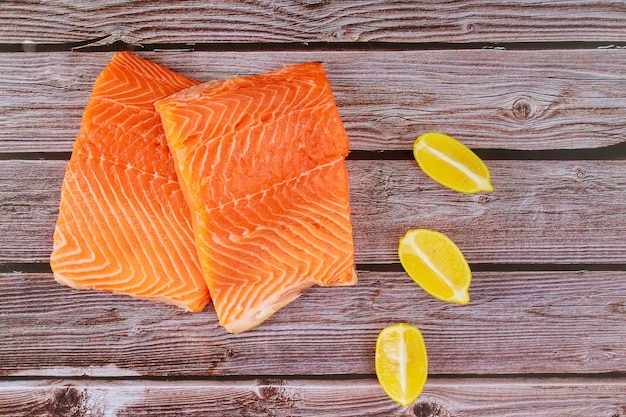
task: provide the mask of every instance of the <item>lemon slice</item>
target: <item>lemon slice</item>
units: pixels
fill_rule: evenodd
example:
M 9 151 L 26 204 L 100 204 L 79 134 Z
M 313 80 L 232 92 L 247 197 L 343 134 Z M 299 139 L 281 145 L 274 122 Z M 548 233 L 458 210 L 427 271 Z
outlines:
M 421 169 L 430 177 L 437 182 L 455 191 L 469 194 L 473 193 L 493 191 L 493 187 L 491 183 L 489 170 L 483 161 L 472 151 L 456 139 L 442 133 L 434 132 L 428 132 L 418 137 L 414 144 L 414 156 Z
M 400 261 L 404 269 L 413 280 L 428 293 L 440 300 L 462 304 L 467 304 L 470 300 L 468 291 L 471 280 L 471 271 L 461 251 L 454 242 L 442 233 L 426 229 L 414 229 L 409 231 L 400 239 L 398 251 Z
M 401 323 L 384 328 L 379 334 L 376 345 L 375 362 L 376 375 L 381 386 L 385 392 L 391 399 L 405 407 L 411 405 L 420 395 L 427 379 L 428 369 L 428 364 L 426 348 L 422 335 L 417 327 Z

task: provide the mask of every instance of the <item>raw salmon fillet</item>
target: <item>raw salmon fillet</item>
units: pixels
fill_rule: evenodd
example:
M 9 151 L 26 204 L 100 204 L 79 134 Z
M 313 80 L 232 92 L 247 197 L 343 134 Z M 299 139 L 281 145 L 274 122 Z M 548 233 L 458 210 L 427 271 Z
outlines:
M 159 101 L 155 105 L 160 114 L 181 185 L 191 212 L 200 261 L 220 323 L 229 332 L 238 333 L 256 326 L 299 295 L 302 290 L 315 284 L 324 286 L 347 285 L 356 283 L 347 173 L 345 159 L 349 149 L 349 142 L 334 101 L 331 88 L 321 64 L 307 63 L 286 67 L 266 74 L 211 82 L 190 88 Z
M 110 63 L 97 78 L 92 95 L 84 113 L 82 123 L 65 176 L 62 188 L 59 217 L 55 229 L 51 266 L 57 282 L 79 289 L 94 289 L 126 294 L 140 298 L 165 302 L 193 311 L 202 310 L 209 300 L 209 293 L 203 278 L 194 242 L 190 213 L 181 190 L 159 117 L 152 104 L 157 100 L 198 83 L 124 51 L 114 55 Z

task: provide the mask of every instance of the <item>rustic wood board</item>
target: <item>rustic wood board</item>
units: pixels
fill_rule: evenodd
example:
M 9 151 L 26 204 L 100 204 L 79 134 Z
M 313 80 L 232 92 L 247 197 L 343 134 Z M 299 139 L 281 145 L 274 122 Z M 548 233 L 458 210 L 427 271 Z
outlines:
M 15 416 L 50 415 L 131 416 L 260 416 L 299 416 L 308 415 L 342 417 L 364 416 L 465 417 L 525 417 L 531 415 L 538 417 L 618 417 L 624 415 L 626 399 L 626 381 L 599 379 L 533 379 L 529 378 L 497 379 L 435 378 L 428 381 L 423 394 L 411 407 L 405 408 L 386 400 L 385 394 L 374 379 L 341 380 L 337 381 L 267 379 L 243 381 L 96 381 L 74 380 L 0 381 L 0 413 Z
M 297 375 L 370 375 L 374 373 L 374 350 L 377 333 L 385 326 L 399 322 L 413 323 L 423 331 L 428 351 L 430 374 L 581 374 L 626 372 L 626 271 L 475 272 L 470 293 L 472 299 L 469 305 L 462 306 L 441 302 L 426 294 L 402 272 L 359 271 L 359 283 L 352 288 L 310 288 L 298 299 L 251 332 L 231 336 L 218 326 L 214 311 L 209 305 L 203 313 L 188 313 L 171 306 L 95 291 L 78 291 L 57 284 L 49 273 L 0 273 L 0 334 L 4 335 L 0 349 L 0 376 L 25 377 L 95 377 Z
M 626 263 L 626 164 L 622 161 L 489 161 L 495 192 L 468 196 L 453 192 L 432 181 L 421 172 L 414 160 L 349 160 L 348 165 L 350 180 L 356 259 L 359 263 L 396 263 L 398 239 L 409 229 L 417 227 L 434 228 L 448 234 L 460 247 L 470 263 L 548 263 L 553 264 Z M 0 263 L 48 262 L 52 247 L 52 236 L 58 213 L 61 186 L 67 160 L 26 161 L 0 160 L 0 177 L 13 179 L 0 184 Z
M 621 50 L 506 51 L 495 50 L 429 50 L 425 51 L 333 51 L 193 52 L 172 51 L 139 54 L 201 81 L 262 72 L 288 64 L 314 60 L 324 63 L 354 150 L 410 150 L 416 137 L 425 131 L 436 130 L 452 134 L 472 148 L 526 150 L 591 149 L 625 143 L 626 131 L 626 54 Z M 68 152 L 78 131 L 83 109 L 87 102 L 96 76 L 109 61 L 112 53 L 62 53 L 0 54 L 0 121 L 0 152 Z
M 185 415 L 292 416 L 559 416 L 626 416 L 626 53 L 626 7 L 622 0 L 500 1 L 472 0 L 432 1 L 195 1 L 9 1 L 0 8 L 0 203 L 0 415 L 109 416 Z M 218 326 L 211 306 L 199 314 L 119 295 L 70 289 L 54 282 L 48 266 L 63 174 L 95 78 L 118 49 L 126 49 L 202 81 L 261 72 L 292 63 L 316 60 L 324 64 L 351 141 L 350 181 L 359 283 L 351 288 L 313 288 L 251 332 L 231 336 Z M 413 226 L 442 230 L 458 243 L 474 269 L 469 306 L 442 303 L 426 294 L 403 273 L 396 256 L 397 238 Z M 388 400 L 374 377 L 373 357 L 376 336 L 384 326 L 403 321 L 420 326 L 427 341 L 430 376 L 424 392 L 415 404 L 405 409 Z M 495 187 L 494 193 L 462 196 L 433 183 L 417 167 L 409 154 L 416 136 L 432 129 L 455 135 L 487 160 Z
M 480 42 L 591 41 L 626 42 L 626 9 L 621 1 L 568 0 L 555 2 L 534 1 L 514 2 L 478 0 L 460 0 L 445 2 L 378 1 L 364 0 L 348 2 L 338 1 L 319 1 L 243 2 L 223 0 L 210 2 L 190 1 L 131 2 L 119 0 L 106 2 L 84 1 L 75 4 L 62 1 L 4 1 L 0 14 L 0 43 L 18 44 L 27 41 L 41 44 L 79 42 L 104 38 L 101 43 L 120 41 L 128 43 L 262 43 L 347 42 L 354 43 L 399 42 L 403 43 L 428 42 Z M 32 50 L 35 45 L 25 44 L 23 49 Z

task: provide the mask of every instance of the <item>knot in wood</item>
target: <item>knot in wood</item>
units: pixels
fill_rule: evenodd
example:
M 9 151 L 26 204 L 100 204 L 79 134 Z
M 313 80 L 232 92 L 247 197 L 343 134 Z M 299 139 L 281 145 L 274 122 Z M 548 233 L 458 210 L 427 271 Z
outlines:
M 433 401 L 423 401 L 416 403 L 413 407 L 413 414 L 417 417 L 450 417 L 449 411 L 439 404 Z
M 534 103 L 531 99 L 524 97 L 520 97 L 513 102 L 512 109 L 512 113 L 515 118 L 519 120 L 525 120 L 529 119 L 534 116 L 536 107 Z
M 486 195 L 480 195 L 478 198 L 478 203 L 482 205 L 486 204 L 490 202 L 490 197 Z
M 626 301 L 617 301 L 610 304 L 609 305 L 609 311 L 613 314 L 626 314 Z
M 77 389 L 69 385 L 62 388 L 55 389 L 53 393 L 53 399 L 50 399 L 46 405 L 47 411 L 49 411 L 50 415 L 61 416 L 65 416 L 84 415 L 83 404 L 85 399 L 83 394 Z
M 279 408 L 284 409 L 293 408 L 296 402 L 296 398 L 290 390 L 284 387 L 284 381 L 276 379 L 277 380 L 268 379 L 266 380 L 259 380 L 258 385 L 258 397 L 264 404 L 273 404 L 273 408 Z

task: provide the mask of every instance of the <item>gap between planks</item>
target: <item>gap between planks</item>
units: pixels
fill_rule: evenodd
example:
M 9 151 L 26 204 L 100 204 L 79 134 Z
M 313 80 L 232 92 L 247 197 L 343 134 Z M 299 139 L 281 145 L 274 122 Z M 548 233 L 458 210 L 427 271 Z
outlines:
M 626 159 L 626 142 L 595 148 L 565 149 L 537 150 L 491 149 L 472 149 L 480 158 L 487 161 L 492 160 L 567 160 L 571 161 L 578 160 L 613 160 Z M 411 150 L 374 151 L 370 150 L 352 150 L 346 160 L 413 160 L 414 156 Z M 64 160 L 69 161 L 72 152 L 0 152 L 0 160 Z
M 516 271 L 523 272 L 550 272 L 581 271 L 626 271 L 626 264 L 609 264 L 605 263 L 587 264 L 579 264 L 575 263 L 565 264 L 537 263 L 470 263 L 470 267 L 473 272 L 512 272 Z M 0 274 L 5 273 L 53 273 L 49 263 L 41 262 L 36 262 L 30 263 L 27 262 L 23 263 L 0 263 Z M 360 263 L 355 265 L 358 272 L 403 272 L 403 266 L 399 263 Z
M 25 42 L 21 43 L 0 43 L 0 52 L 89 52 L 142 51 L 156 51 L 240 52 L 321 51 L 420 51 L 443 50 L 470 50 L 493 49 L 517 51 L 620 49 L 626 48 L 626 44 L 623 40 L 587 41 L 541 41 L 519 42 L 514 41 L 504 42 L 327 42 L 281 42 L 269 43 L 235 42 L 213 43 L 207 42 L 171 43 L 128 43 L 121 41 L 109 42 L 113 35 L 106 35 L 82 41 L 50 44 Z
M 32 375 L 0 376 L 0 383 L 21 381 L 25 382 L 48 381 L 55 379 L 71 382 L 100 383 L 161 383 L 196 383 L 200 384 L 213 383 L 217 384 L 240 383 L 280 383 L 288 381 L 299 381 L 317 383 L 347 381 L 366 381 L 378 378 L 375 374 L 325 374 L 321 375 L 309 374 L 262 374 L 228 375 L 217 376 L 213 375 L 179 375 L 157 376 L 146 375 L 136 376 L 104 376 L 60 374 L 56 375 L 37 375 L 33 373 Z M 440 373 L 428 375 L 428 381 L 447 381 L 452 380 L 459 381 L 494 382 L 500 381 L 526 383 L 530 381 L 537 383 L 548 380 L 574 380 L 582 383 L 586 381 L 602 381 L 609 382 L 623 380 L 626 384 L 626 372 L 577 373 L 573 372 L 559 373 L 536 373 L 491 374 L 487 373 L 467 374 Z

